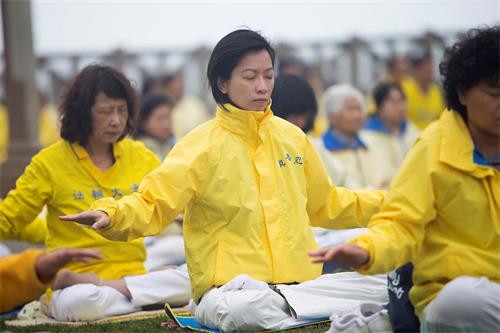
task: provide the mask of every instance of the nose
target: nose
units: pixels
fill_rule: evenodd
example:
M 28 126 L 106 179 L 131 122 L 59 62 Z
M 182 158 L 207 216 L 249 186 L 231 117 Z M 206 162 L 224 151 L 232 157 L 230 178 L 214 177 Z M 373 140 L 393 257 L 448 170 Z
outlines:
M 266 81 L 264 77 L 259 77 L 257 80 L 256 85 L 256 89 L 259 94 L 267 94 L 268 90 L 267 82 Z
M 112 126 L 116 126 L 120 124 L 120 119 L 119 115 L 118 110 L 115 110 L 111 113 L 110 118 L 110 125 Z

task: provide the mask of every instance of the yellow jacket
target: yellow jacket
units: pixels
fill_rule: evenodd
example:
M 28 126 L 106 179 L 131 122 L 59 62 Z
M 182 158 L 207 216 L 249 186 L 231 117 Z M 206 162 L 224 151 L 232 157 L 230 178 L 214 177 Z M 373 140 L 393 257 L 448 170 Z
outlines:
M 0 313 L 9 311 L 27 302 L 32 300 L 39 295 L 45 290 L 46 285 L 39 281 L 35 268 L 35 264 L 36 258 L 44 252 L 43 250 L 27 250 L 19 254 L 11 255 L 6 257 L 0 258 Z
M 47 204 L 47 229 L 46 246 L 49 251 L 63 247 L 98 248 L 102 252 L 103 260 L 90 263 L 71 263 L 66 268 L 78 272 L 95 272 L 103 278 L 119 278 L 125 275 L 140 274 L 145 272 L 143 265 L 145 251 L 142 240 L 126 243 L 119 243 L 107 240 L 90 229 L 75 223 L 62 222 L 57 218 L 62 215 L 73 214 L 86 209 L 98 198 L 110 196 L 120 197 L 136 191 L 141 178 L 159 165 L 158 159 L 139 142 L 125 139 L 114 145 L 115 164 L 104 172 L 94 165 L 85 149 L 78 144 L 71 144 L 66 141 L 61 141 L 41 151 L 34 157 L 22 176 L 17 180 L 16 189 L 12 190 L 0 205 L 0 241 L 17 234 L 38 215 L 43 206 Z
M 366 273 L 378 273 L 387 272 L 412 260 L 414 267 L 413 279 L 414 285 L 410 292 L 410 298 L 416 309 L 417 315 L 421 315 L 424 308 L 448 281 L 460 276 L 485 276 L 500 282 L 500 172 L 493 168 L 473 163 L 473 142 L 464 122 L 458 113 L 445 111 L 437 122 L 428 127 L 421 135 L 409 153 L 392 184 L 381 212 L 377 214 L 370 220 L 368 232 L 351 241 L 369 251 L 371 259 L 369 263 L 359 271 Z
M 96 202 L 91 208 L 108 212 L 112 224 L 101 231 L 104 236 L 124 241 L 147 235 L 157 234 L 185 207 L 184 233 L 187 261 L 195 302 L 211 287 L 224 284 L 239 274 L 246 274 L 256 279 L 272 283 L 300 282 L 316 278 L 321 272 L 321 265 L 312 264 L 307 251 L 317 248 L 309 225 L 333 228 L 347 228 L 365 225 L 369 217 L 379 209 L 384 193 L 379 191 L 365 191 L 353 192 L 331 185 L 323 165 L 307 137 L 300 129 L 273 115 L 269 107 L 265 112 L 243 111 L 226 103 L 227 112 L 219 107 L 216 112 L 216 118 L 203 124 L 179 141 L 159 168 L 144 178 L 137 193 L 117 201 L 106 199 Z
M 438 118 L 445 106 L 444 99 L 440 87 L 435 83 L 430 84 L 427 92 L 422 91 L 420 85 L 412 78 L 407 78 L 402 81 L 401 85 L 405 94 L 408 107 L 408 118 L 421 130 Z

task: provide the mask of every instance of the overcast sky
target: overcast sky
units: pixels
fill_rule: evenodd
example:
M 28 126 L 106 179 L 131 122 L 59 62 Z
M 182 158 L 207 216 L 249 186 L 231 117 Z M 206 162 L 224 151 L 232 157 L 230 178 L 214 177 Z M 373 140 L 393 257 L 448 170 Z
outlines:
M 445 1 L 441 0 L 427 1 L 421 0 L 403 1 L 209 1 L 59 1 L 35 0 L 32 4 L 33 27 L 35 51 L 39 53 L 62 51 L 105 51 L 120 47 L 128 49 L 192 48 L 201 45 L 211 46 L 227 33 L 239 27 L 246 26 L 260 31 L 273 42 L 280 40 L 294 42 L 350 37 L 356 35 L 363 37 L 413 33 L 420 33 L 427 30 L 452 31 L 470 28 L 483 24 L 498 24 L 500 20 L 500 0 Z

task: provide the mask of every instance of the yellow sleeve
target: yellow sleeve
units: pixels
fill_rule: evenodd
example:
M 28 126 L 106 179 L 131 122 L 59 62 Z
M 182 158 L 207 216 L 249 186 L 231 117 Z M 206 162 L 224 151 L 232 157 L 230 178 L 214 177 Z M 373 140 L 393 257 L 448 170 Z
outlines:
M 0 258 L 0 313 L 9 311 L 27 302 L 32 300 L 45 290 L 46 286 L 39 281 L 35 268 L 35 262 L 38 256 L 43 254 L 44 250 L 27 250 L 19 254 L 11 255 L 6 257 Z
M 47 233 L 47 227 L 46 220 L 37 216 L 34 221 L 28 225 L 15 235 L 9 238 L 15 240 L 20 240 L 35 244 L 44 244 Z
M 16 188 L 10 191 L 4 201 L 0 202 L 0 241 L 12 238 L 18 237 L 27 226 L 33 222 L 52 195 L 52 182 L 48 172 L 38 154 L 27 167 L 23 175 L 19 177 L 16 183 Z
M 206 154 L 196 152 L 199 148 L 199 140 L 189 140 L 190 142 L 180 141 L 169 154 L 161 166 L 143 178 L 139 187 L 139 191 L 117 201 L 111 198 L 102 199 L 93 203 L 90 209 L 104 211 L 109 215 L 111 222 L 109 226 L 99 231 L 104 237 L 112 240 L 127 241 L 146 236 L 159 234 L 179 213 L 183 211 L 201 188 L 206 172 L 204 170 L 208 163 L 205 158 Z
M 360 268 L 360 272 L 373 274 L 388 272 L 412 260 L 418 252 L 424 237 L 425 225 L 436 218 L 436 211 L 434 206 L 435 198 L 432 176 L 434 166 L 431 155 L 436 155 L 429 152 L 428 143 L 418 140 L 411 150 L 395 177 L 380 213 L 376 214 L 368 223 L 369 230 L 349 242 L 358 245 L 368 250 L 371 259 L 365 266 Z
M 311 143 L 307 140 L 305 168 L 307 187 L 307 210 L 312 226 L 334 229 L 338 229 L 364 227 L 371 216 L 378 212 L 384 199 L 385 192 L 376 190 L 357 190 L 355 191 L 333 185 L 327 175 L 325 167 Z

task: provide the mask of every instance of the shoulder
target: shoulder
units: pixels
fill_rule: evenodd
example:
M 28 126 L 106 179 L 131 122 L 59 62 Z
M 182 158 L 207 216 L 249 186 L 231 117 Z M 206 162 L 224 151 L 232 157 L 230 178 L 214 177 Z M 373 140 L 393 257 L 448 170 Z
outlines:
M 139 161 L 142 163 L 145 163 L 156 166 L 160 164 L 160 162 L 154 153 L 145 146 L 143 142 L 129 138 L 127 137 L 120 141 L 119 144 L 123 155 L 128 159 Z
M 288 140 L 293 141 L 298 143 L 303 142 L 309 142 L 307 135 L 298 127 L 291 123 L 277 116 L 273 116 L 270 120 L 270 129 L 272 132 L 273 136 L 278 137 L 283 140 Z

